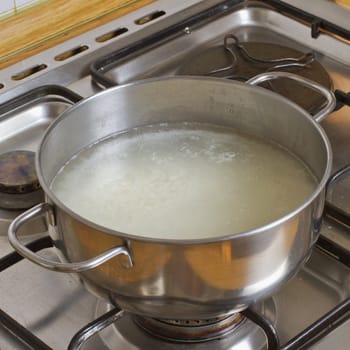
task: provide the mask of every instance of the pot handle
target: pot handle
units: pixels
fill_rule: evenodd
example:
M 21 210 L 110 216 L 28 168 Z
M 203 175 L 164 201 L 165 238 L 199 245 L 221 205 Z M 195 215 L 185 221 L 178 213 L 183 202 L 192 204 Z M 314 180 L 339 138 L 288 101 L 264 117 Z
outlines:
M 319 123 L 329 114 L 333 111 L 336 105 L 336 99 L 332 91 L 331 91 L 317 83 L 311 80 L 292 73 L 284 72 L 267 72 L 258 75 L 250 79 L 245 82 L 251 85 L 257 85 L 265 81 L 272 80 L 279 78 L 286 78 L 297 81 L 303 85 L 308 87 L 313 90 L 317 91 L 325 97 L 327 101 L 326 106 L 316 114 L 313 117 L 314 120 Z
M 13 220 L 9 227 L 8 234 L 9 241 L 13 248 L 21 255 L 36 264 L 47 269 L 60 272 L 64 272 L 75 273 L 90 270 L 95 268 L 107 261 L 119 255 L 125 255 L 128 259 L 128 268 L 133 266 L 132 258 L 127 248 L 123 246 L 114 247 L 95 257 L 81 262 L 65 263 L 52 261 L 40 256 L 29 249 L 20 242 L 17 236 L 18 229 L 30 220 L 47 213 L 52 217 L 54 216 L 53 207 L 48 203 L 40 203 L 21 214 Z

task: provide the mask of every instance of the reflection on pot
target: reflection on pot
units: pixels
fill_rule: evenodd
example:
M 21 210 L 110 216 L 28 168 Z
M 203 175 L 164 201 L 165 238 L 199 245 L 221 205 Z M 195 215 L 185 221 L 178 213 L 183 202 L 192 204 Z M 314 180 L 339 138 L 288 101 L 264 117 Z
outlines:
M 154 243 L 150 244 L 140 241 L 133 241 L 132 245 L 130 248 L 133 261 L 133 268 L 127 268 L 126 256 L 119 256 L 103 264 L 97 269 L 83 273 L 88 276 L 93 275 L 93 280 L 98 280 L 102 287 L 112 287 L 118 285 L 122 289 L 124 284 L 146 282 L 153 279 L 160 274 L 170 258 L 171 254 L 169 250 L 165 245 Z M 71 217 L 66 217 L 64 225 L 66 233 L 63 233 L 66 247 L 68 247 L 67 254 L 70 261 L 81 261 L 98 255 L 113 247 L 126 245 L 122 238 L 110 234 L 104 233 L 75 220 Z M 157 257 L 157 264 L 154 263 L 154 257 Z
M 192 246 L 186 250 L 185 255 L 188 262 L 191 267 L 196 274 L 209 285 L 222 290 L 227 290 L 236 291 L 247 287 L 248 286 L 255 287 L 260 284 L 264 284 L 264 280 L 280 279 L 284 270 L 288 264 L 289 255 L 292 250 L 292 246 L 296 244 L 300 237 L 297 237 L 299 220 L 295 219 L 289 221 L 285 226 L 281 227 L 275 232 L 270 232 L 270 236 L 264 235 L 253 247 L 250 241 L 244 238 L 213 243 L 202 246 Z M 210 260 L 210 264 L 206 263 Z

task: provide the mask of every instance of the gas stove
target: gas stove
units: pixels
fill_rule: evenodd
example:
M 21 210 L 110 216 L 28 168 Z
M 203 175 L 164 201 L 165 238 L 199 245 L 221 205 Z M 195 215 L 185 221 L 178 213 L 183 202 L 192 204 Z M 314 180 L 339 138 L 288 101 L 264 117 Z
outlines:
M 334 154 L 333 175 L 328 184 L 326 206 L 319 239 L 310 258 L 301 271 L 275 294 L 264 300 L 260 300 L 240 314 L 205 320 L 155 320 L 132 315 L 95 297 L 87 292 L 76 276 L 47 271 L 21 258 L 7 243 L 7 229 L 12 220 L 27 207 L 29 193 L 39 191 L 29 165 L 24 185 L 12 174 L 8 183 L 0 182 L 0 349 L 81 349 L 147 349 L 240 350 L 255 349 L 347 349 L 350 342 L 350 200 L 350 153 L 350 35 L 349 10 L 331 1 L 317 0 L 317 6 L 298 0 L 278 1 L 274 0 L 260 1 L 183 1 L 179 4 L 166 0 L 160 0 L 134 12 L 3 70 L 0 74 L 0 166 L 3 176 L 2 157 L 23 161 L 23 155 L 13 151 L 24 151 L 26 166 L 32 157 L 46 128 L 62 112 L 80 100 L 111 86 L 120 85 L 144 79 L 172 75 L 203 75 L 244 81 L 261 72 L 286 71 L 304 76 L 334 91 L 337 98 L 336 110 L 321 123 L 330 140 Z M 263 86 L 291 99 L 312 114 L 318 113 L 324 103 L 323 98 L 294 83 L 280 80 Z M 30 248 L 51 259 L 58 259 L 51 248 L 52 242 L 46 237 L 46 220 L 38 219 L 26 226 L 20 235 Z

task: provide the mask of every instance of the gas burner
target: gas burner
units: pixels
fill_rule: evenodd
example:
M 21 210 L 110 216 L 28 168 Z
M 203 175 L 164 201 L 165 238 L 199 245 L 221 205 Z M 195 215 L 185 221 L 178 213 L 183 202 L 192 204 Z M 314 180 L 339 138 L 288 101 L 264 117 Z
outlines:
M 333 88 L 330 76 L 321 64 L 315 60 L 313 53 L 304 53 L 282 45 L 264 42 L 248 42 L 240 43 L 237 37 L 231 34 L 224 36 L 224 45 L 214 46 L 207 49 L 186 60 L 176 72 L 180 75 L 193 75 L 210 76 L 245 81 L 261 73 L 271 71 L 286 71 L 294 73 L 314 81 L 329 89 Z M 276 80 L 263 85 L 264 87 L 274 91 L 290 99 L 309 112 L 313 114 L 319 110 L 325 102 L 323 96 L 294 82 L 288 81 L 284 80 Z
M 0 207 L 7 209 L 26 209 L 38 203 L 44 199 L 43 191 L 41 189 L 37 176 L 35 168 L 35 153 L 30 151 L 20 150 L 5 152 L 4 154 L 0 155 Z
M 231 349 L 233 345 L 238 350 L 247 348 L 247 344 L 251 345 L 250 349 L 260 350 L 266 348 L 266 338 L 260 327 L 241 314 L 233 314 L 206 320 L 162 320 L 142 317 L 121 311 L 121 316 L 113 316 L 109 317 L 111 322 L 104 320 L 104 327 L 97 326 L 99 333 L 100 339 L 108 349 L 141 349 L 164 350 L 187 350 L 190 346 L 192 350 L 218 349 L 222 350 Z M 277 319 L 277 311 L 275 302 L 272 297 L 255 305 L 253 309 L 272 323 L 275 324 Z M 96 307 L 96 317 L 102 317 L 113 311 L 112 306 L 105 304 L 99 300 Z M 89 333 L 94 333 L 94 326 L 89 325 Z
M 159 338 L 176 342 L 192 343 L 201 342 L 217 339 L 227 335 L 242 323 L 243 317 L 238 313 L 227 316 L 204 320 L 172 320 L 148 318 L 135 315 L 133 318 L 136 324 L 147 332 Z

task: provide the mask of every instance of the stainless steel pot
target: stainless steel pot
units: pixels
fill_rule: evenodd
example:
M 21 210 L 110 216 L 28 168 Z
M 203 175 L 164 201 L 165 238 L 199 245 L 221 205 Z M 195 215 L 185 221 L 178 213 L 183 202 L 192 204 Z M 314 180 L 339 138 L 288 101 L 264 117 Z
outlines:
M 213 78 L 174 77 L 145 81 L 109 89 L 85 100 L 63 113 L 48 129 L 41 143 L 37 158 L 37 169 L 40 182 L 46 194 L 47 201 L 29 210 L 15 219 L 9 230 L 9 241 L 19 253 L 35 263 L 51 270 L 67 272 L 80 272 L 81 279 L 87 288 L 128 311 L 157 318 L 196 319 L 215 317 L 243 309 L 256 300 L 263 298 L 273 292 L 295 274 L 307 258 L 318 236 L 318 230 L 324 202 L 324 189 L 331 170 L 331 151 L 326 135 L 318 124 L 303 110 L 283 97 L 256 86 Z M 138 126 L 162 122 L 176 122 L 193 121 L 228 126 L 275 141 L 289 149 L 307 164 L 318 178 L 319 184 L 312 196 L 294 211 L 274 222 L 250 231 L 212 239 L 178 240 L 146 238 L 125 234 L 101 227 L 78 216 L 57 199 L 49 187 L 53 178 L 64 163 L 84 147 L 110 134 Z M 50 233 L 62 262 L 49 261 L 25 248 L 18 239 L 16 231 L 29 220 L 46 213 Z M 319 121 L 334 108 L 334 97 L 331 92 L 300 77 L 285 73 L 267 73 L 254 78 L 249 84 L 256 84 L 265 80 L 283 77 L 296 80 L 324 94 L 327 99 L 327 106 L 315 117 Z

